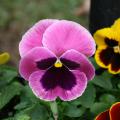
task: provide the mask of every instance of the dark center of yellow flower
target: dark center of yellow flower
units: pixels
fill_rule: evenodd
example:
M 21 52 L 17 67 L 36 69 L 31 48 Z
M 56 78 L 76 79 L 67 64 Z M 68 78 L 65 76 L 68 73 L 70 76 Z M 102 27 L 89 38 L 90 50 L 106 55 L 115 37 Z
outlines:
M 115 54 L 116 53 L 120 53 L 120 45 L 113 47 L 114 49 Z
M 108 47 L 113 48 L 114 52 L 116 53 L 120 53 L 120 44 L 117 40 L 113 39 L 105 38 L 105 42 Z

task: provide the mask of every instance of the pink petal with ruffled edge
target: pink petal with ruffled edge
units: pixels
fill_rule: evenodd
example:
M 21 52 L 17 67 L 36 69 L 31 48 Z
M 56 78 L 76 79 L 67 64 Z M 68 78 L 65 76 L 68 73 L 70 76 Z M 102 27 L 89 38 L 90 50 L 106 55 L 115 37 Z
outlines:
M 57 97 L 55 89 L 49 91 L 45 91 L 45 90 L 41 84 L 40 80 L 44 74 L 46 72 L 41 71 L 37 71 L 35 72 L 30 76 L 29 80 L 29 84 L 33 92 L 38 98 L 48 101 L 52 101 L 56 99 Z
M 92 36 L 91 35 L 85 28 L 78 24 L 74 22 L 65 20 L 62 20 L 58 22 L 51 25 L 45 32 L 43 36 L 43 46 L 44 46 L 51 50 L 52 51 L 58 56 L 62 55 L 65 51 L 70 49 L 74 49 L 82 53 L 87 56 L 92 56 L 94 54 L 95 50 L 95 43 Z
M 29 50 L 30 50 L 35 47 L 39 47 L 42 46 L 42 41 L 43 35 L 45 31 L 49 26 L 58 21 L 59 20 L 49 19 L 44 19 L 46 20 L 41 20 L 37 23 L 24 34 L 26 35 L 23 35 L 22 40 L 20 42 L 19 47 L 19 51 L 22 58 Z
M 87 79 L 85 74 L 76 70 L 77 71 L 73 71 L 71 72 L 75 75 L 77 84 L 70 90 L 65 90 L 59 87 L 59 89 L 58 87 L 56 91 L 57 93 L 57 94 L 60 98 L 61 99 L 64 101 L 70 101 L 75 99 L 81 96 L 85 90 L 87 86 Z
M 95 69 L 91 62 L 90 62 L 86 56 L 77 51 L 72 49 L 73 50 L 69 50 L 64 53 L 60 58 L 64 58 L 75 62 L 80 64 L 80 67 L 78 68 L 82 73 L 83 71 L 86 76 L 88 80 L 92 80 L 95 74 Z
M 19 67 L 19 71 L 21 75 L 24 79 L 28 80 L 30 75 L 34 72 L 39 70 L 36 65 L 36 61 L 38 61 L 49 58 L 54 57 L 56 57 L 53 53 L 46 48 L 42 47 L 36 47 L 34 48 L 28 52 L 28 54 L 23 57 L 20 61 Z
M 85 89 L 87 85 L 87 79 L 85 75 L 83 74 L 85 73 L 81 73 L 78 71 L 74 71 L 73 74 L 75 75 L 77 84 L 70 90 L 65 90 L 62 88 L 61 88 L 58 86 L 55 88 L 51 90 L 46 91 L 43 86 L 42 86 L 40 81 L 44 73 L 43 71 L 36 71 L 38 72 L 34 72 L 30 77 L 29 80 L 29 84 L 32 90 L 37 97 L 43 100 L 49 101 L 53 101 L 58 97 L 59 97 L 63 100 L 65 101 L 69 101 L 75 99 L 80 96 L 81 96 Z

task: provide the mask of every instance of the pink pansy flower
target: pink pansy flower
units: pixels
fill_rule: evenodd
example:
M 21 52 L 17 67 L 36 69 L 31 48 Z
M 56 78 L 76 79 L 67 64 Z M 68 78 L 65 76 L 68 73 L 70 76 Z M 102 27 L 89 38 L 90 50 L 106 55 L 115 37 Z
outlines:
M 69 101 L 75 99 L 80 96 L 81 96 L 83 92 L 84 92 L 87 85 L 88 80 L 91 80 L 94 76 L 95 71 L 93 66 L 89 61 L 86 56 L 88 56 L 88 57 L 93 55 L 95 51 L 95 44 L 93 39 L 89 32 L 83 27 L 80 25 L 74 22 L 65 20 L 58 20 L 46 19 L 40 21 L 27 31 L 23 37 L 19 45 L 19 49 L 21 57 L 19 69 L 21 75 L 24 79 L 28 80 L 30 86 L 35 95 L 41 99 L 48 101 L 53 101 L 58 97 L 63 100 L 65 101 Z

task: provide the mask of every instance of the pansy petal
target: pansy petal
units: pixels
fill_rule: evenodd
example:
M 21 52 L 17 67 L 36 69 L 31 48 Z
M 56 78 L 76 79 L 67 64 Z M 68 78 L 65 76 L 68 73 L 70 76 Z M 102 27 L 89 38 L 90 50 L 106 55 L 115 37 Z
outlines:
M 29 84 L 34 94 L 39 98 L 46 101 L 53 101 L 57 98 L 57 94 L 56 89 L 52 89 L 47 91 L 42 85 L 40 81 L 45 72 L 43 71 L 37 71 L 33 73 L 32 73 L 29 79 Z M 50 79 L 52 79 L 51 77 Z
M 87 84 L 87 79 L 84 73 L 80 73 L 79 71 L 74 71 L 73 73 L 76 79 L 76 86 L 75 84 L 72 88 L 68 85 L 72 85 L 71 84 L 69 80 L 63 81 L 63 80 L 61 81 L 65 83 L 61 83 L 60 81 L 54 81 L 55 78 L 49 77 L 49 75 L 44 76 L 46 75 L 45 71 L 38 71 L 34 72 L 30 77 L 29 80 L 29 84 L 31 88 L 35 95 L 41 99 L 48 101 L 54 101 L 57 97 L 61 97 L 59 98 L 65 101 L 69 101 L 74 99 L 80 96 L 81 96 L 85 89 Z M 45 84 L 43 80 L 42 82 L 43 78 L 44 77 L 48 77 L 49 79 L 49 81 L 46 81 L 46 86 Z M 57 84 L 55 83 L 57 82 Z M 64 78 L 64 75 L 63 76 Z M 69 88 L 71 89 L 68 89 Z
M 43 45 L 52 51 L 58 56 L 62 55 L 66 50 L 74 49 L 88 56 L 92 56 L 94 54 L 95 50 L 95 43 L 92 37 L 88 31 L 83 27 L 80 25 L 76 23 L 71 21 L 62 20 L 58 22 L 49 27 L 45 32 L 43 36 Z
M 10 54 L 6 52 L 5 52 L 1 54 L 0 55 L 0 65 L 3 64 L 4 64 L 9 61 L 10 57 Z
M 120 37 L 118 33 L 112 29 L 110 28 L 102 28 L 104 29 L 97 30 L 94 35 L 94 37 L 95 41 L 98 46 L 107 46 L 106 41 L 105 43 L 106 38 L 110 40 L 113 40 L 117 42 L 120 41 Z
M 80 72 L 76 70 L 77 71 L 73 71 L 73 73 L 76 78 L 76 84 L 72 89 L 68 90 L 66 90 L 62 88 L 58 87 L 56 91 L 57 92 L 57 96 L 59 96 L 61 100 L 62 99 L 64 101 L 70 101 L 75 99 L 81 96 L 85 90 L 87 85 L 87 79 L 85 74 L 81 72 L 80 74 Z M 66 86 L 68 84 L 69 86 L 69 83 L 66 83 Z
M 57 68 L 53 66 L 51 67 L 50 68 L 46 70 L 45 74 L 42 76 L 41 81 L 42 84 L 46 90 L 54 89 L 56 86 L 60 86 L 62 88 L 66 90 L 70 90 L 72 87 L 76 85 L 76 79 L 74 75 L 67 67 L 63 66 L 59 68 Z
M 118 103 L 113 104 L 109 111 L 110 116 L 110 120 L 120 120 L 120 102 L 116 102 Z
M 119 42 L 114 39 L 105 38 L 105 44 L 109 47 L 113 47 L 118 46 Z
M 115 20 L 114 24 L 111 26 L 112 29 L 120 33 L 120 18 L 116 19 L 118 20 Z
M 34 48 L 30 51 L 20 60 L 19 71 L 23 78 L 27 80 L 28 80 L 29 76 L 35 71 L 39 70 L 39 68 L 43 69 L 44 66 L 43 65 L 39 65 L 41 64 L 37 62 L 48 59 L 49 62 L 49 58 L 52 58 L 53 60 L 53 64 L 56 60 L 56 56 L 46 48 L 40 47 L 36 47 Z M 48 62 L 46 65 L 48 66 Z
M 97 120 L 110 120 L 109 114 L 109 110 L 106 111 L 101 113 L 94 119 Z M 115 118 L 115 120 L 116 120 L 116 119 Z
M 98 49 L 96 51 L 95 55 L 95 59 L 98 65 L 104 68 L 108 68 L 109 65 L 111 61 L 112 55 L 113 57 L 114 52 L 113 48 L 105 47 L 98 47 Z
M 29 50 L 30 50 L 35 47 L 39 47 L 42 46 L 42 41 L 43 35 L 45 31 L 49 26 L 58 21 L 59 20 L 49 19 L 44 19 L 46 20 L 41 20 L 37 23 L 24 34 L 26 35 L 23 35 L 22 40 L 20 42 L 19 47 L 19 51 L 22 58 Z
M 120 73 L 120 54 L 118 53 L 114 53 L 112 57 L 110 66 L 109 67 L 109 72 L 113 74 L 117 74 Z
M 88 60 L 86 56 L 75 50 L 69 50 L 67 51 L 62 55 L 60 59 L 64 65 L 65 64 L 70 70 L 74 65 L 75 68 L 75 64 L 71 62 L 75 62 L 76 64 L 76 68 L 80 70 L 82 72 L 84 72 L 88 80 L 90 80 L 94 77 L 95 73 L 95 71 L 94 67 L 90 61 Z M 67 61 L 68 59 L 70 62 L 70 63 Z M 77 68 L 77 63 L 79 65 Z

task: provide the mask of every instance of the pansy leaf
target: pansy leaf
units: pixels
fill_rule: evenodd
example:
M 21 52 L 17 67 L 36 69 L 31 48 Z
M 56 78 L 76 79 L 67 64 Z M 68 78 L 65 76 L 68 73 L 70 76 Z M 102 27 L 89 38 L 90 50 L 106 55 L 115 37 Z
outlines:
M 110 105 L 116 102 L 116 99 L 113 95 L 109 94 L 104 94 L 100 97 L 100 101 L 106 103 L 110 104 Z
M 118 88 L 119 90 L 120 88 L 120 81 L 117 86 Z
M 80 98 L 76 99 L 72 101 L 71 100 L 71 104 L 78 106 L 81 105 L 81 101 L 78 99 Z
M 12 81 L 14 77 L 15 78 L 16 77 L 18 73 L 17 72 L 14 68 L 7 66 L 1 66 L 0 69 L 0 86 L 1 86 Z M 3 81 L 5 82 L 2 82 Z
M 71 117 L 78 117 L 82 116 L 85 111 L 85 108 L 83 107 L 78 107 L 72 104 L 68 104 L 65 108 L 63 112 L 64 114 L 65 115 Z
M 26 108 L 28 105 L 28 103 L 26 101 L 24 102 L 25 101 L 21 102 L 14 107 L 14 109 L 19 110 Z
M 49 118 L 48 120 L 55 120 L 53 118 Z
M 96 91 L 93 84 L 89 83 L 85 91 L 81 97 L 80 96 L 79 100 L 82 106 L 86 107 L 87 108 L 91 107 L 93 105 L 96 95 Z
M 35 102 L 40 101 L 33 93 L 29 86 L 27 85 L 25 85 L 22 90 L 23 91 L 21 97 L 21 101 L 22 101 L 26 102 L 24 101 L 29 102 L 27 101 L 35 103 L 37 103 Z
M 92 81 L 91 82 L 96 85 L 105 89 L 108 89 L 109 90 L 113 88 L 112 85 L 111 81 L 111 77 L 112 75 L 107 72 L 105 72 L 100 75 L 96 75 Z
M 109 109 L 110 105 L 106 103 L 102 102 L 97 102 L 95 103 L 91 106 L 90 111 L 96 115 L 100 113 Z
M 22 108 L 24 109 L 20 110 L 19 111 L 16 115 L 15 113 L 15 117 L 23 115 L 23 114 L 30 115 L 34 108 L 35 108 L 36 104 L 32 104 L 29 106 L 26 107 L 28 108 Z
M 30 115 L 32 120 L 48 120 L 48 113 L 46 108 L 45 107 L 45 106 L 39 104 L 35 106 Z
M 16 120 L 30 120 L 30 116 L 27 115 L 27 114 L 24 114 L 16 116 Z
M 22 87 L 19 83 L 15 82 L 11 84 L 6 86 L 5 88 L 1 89 L 0 94 L 0 109 L 4 107 L 14 96 L 19 94 L 22 88 Z
M 37 103 L 35 103 L 37 104 L 33 103 L 30 105 L 26 107 L 28 108 L 22 108 L 24 109 L 20 110 L 19 111 L 15 116 L 15 118 L 18 118 L 18 116 L 22 116 L 26 115 L 29 116 L 29 120 L 48 120 L 49 115 L 48 117 L 48 112 L 45 106 L 41 104 Z

